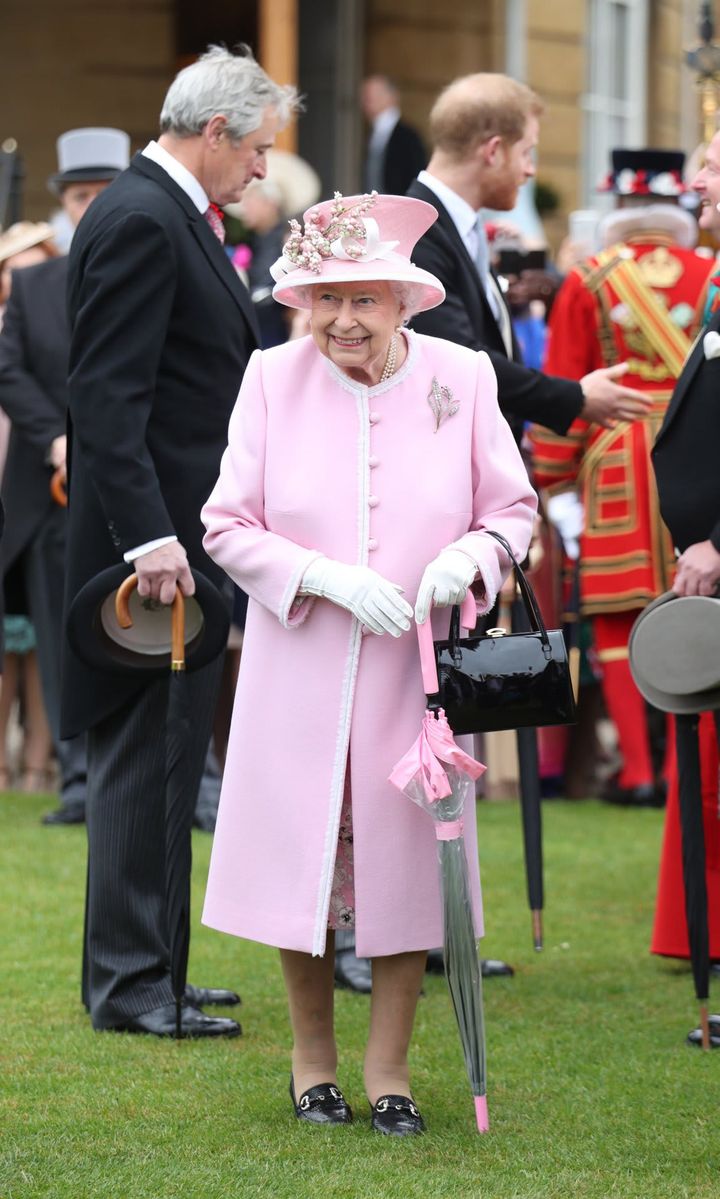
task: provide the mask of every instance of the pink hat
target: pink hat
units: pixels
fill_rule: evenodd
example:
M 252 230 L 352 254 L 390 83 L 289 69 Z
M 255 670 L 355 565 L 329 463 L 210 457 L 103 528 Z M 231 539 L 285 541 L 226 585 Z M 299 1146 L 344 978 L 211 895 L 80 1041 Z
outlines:
M 408 303 L 415 313 L 440 305 L 445 297 L 445 289 L 437 277 L 413 264 L 409 259 L 416 243 L 438 217 L 436 209 L 424 201 L 404 196 L 370 194 L 343 198 L 337 191 L 334 199 L 312 207 L 304 213 L 304 231 L 297 221 L 290 220 L 291 233 L 281 256 L 270 269 L 276 283 L 272 293 L 276 300 L 291 307 L 308 308 L 312 305 L 303 289 L 310 285 L 346 282 L 384 280 L 412 285 Z

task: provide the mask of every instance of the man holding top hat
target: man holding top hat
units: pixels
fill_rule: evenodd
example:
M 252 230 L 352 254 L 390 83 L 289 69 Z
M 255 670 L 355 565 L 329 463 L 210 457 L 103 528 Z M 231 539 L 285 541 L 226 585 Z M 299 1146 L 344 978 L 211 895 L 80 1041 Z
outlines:
M 10 574 L 23 590 L 36 633 L 38 658 L 45 706 L 60 770 L 60 807 L 43 818 L 45 824 L 72 824 L 84 821 L 87 765 L 84 734 L 65 740 L 60 740 L 60 656 L 66 545 L 66 510 L 51 496 L 51 477 L 62 486 L 65 475 L 67 400 L 67 370 L 70 335 L 66 307 L 68 258 L 54 257 L 16 273 L 0 336 L 0 403 L 13 422 L 1 492 L 7 515 L 7 527 L 2 549 L 2 569 L 4 580 Z M 113 128 L 79 128 L 64 133 L 57 141 L 58 170 L 48 182 L 73 230 L 93 200 L 129 165 L 129 136 Z
M 661 512 L 679 554 L 673 590 L 677 596 L 716 596 L 720 582 L 720 476 L 716 452 L 720 441 L 720 408 L 717 401 L 720 384 L 720 307 L 715 286 L 707 324 L 690 353 L 674 391 L 652 453 Z M 720 656 L 715 622 L 701 642 L 703 674 L 710 670 L 710 675 L 700 680 L 705 690 L 685 698 L 683 706 L 673 703 L 668 706 L 677 713 L 679 754 L 684 753 L 689 739 L 699 737 L 701 789 L 705 840 L 710 959 L 720 961 L 720 834 L 718 830 L 718 753 L 716 724 L 720 707 Z M 689 947 L 683 892 L 678 784 L 674 777 L 669 792 L 651 951 L 662 955 L 688 957 Z M 716 227 L 720 208 L 720 132 L 709 142 L 704 163 L 691 185 L 701 198 L 700 228 L 710 230 Z M 663 646 L 657 646 L 657 657 L 663 659 Z
M 69 386 L 71 437 L 69 483 L 68 644 L 64 670 L 63 719 L 66 736 L 88 729 L 88 825 L 89 856 L 84 995 L 95 1028 L 175 1036 L 175 1007 L 170 979 L 165 881 L 165 744 L 169 674 L 131 664 L 120 674 L 109 649 L 105 663 L 98 627 L 113 629 L 105 601 L 130 571 L 137 573 L 140 611 L 151 620 L 153 608 L 172 603 L 177 588 L 187 597 L 197 592 L 206 626 L 205 649 L 222 623 L 209 606 L 223 575 L 203 552 L 200 510 L 216 479 L 227 436 L 227 424 L 257 333 L 251 302 L 224 252 L 220 206 L 237 201 L 251 178 L 265 176 L 265 153 L 297 104 L 294 89 L 276 85 L 247 52 L 237 55 L 215 46 L 179 74 L 168 90 L 160 117 L 161 136 L 146 147 L 91 209 L 72 243 L 69 272 L 69 302 L 72 327 Z M 185 679 L 192 715 L 184 762 L 189 792 L 198 788 L 207 749 L 221 664 L 218 645 L 215 658 Z M 241 1028 L 232 1020 L 205 1016 L 200 1004 L 238 1002 L 231 992 L 188 987 L 182 1012 L 181 1036 L 237 1035 Z

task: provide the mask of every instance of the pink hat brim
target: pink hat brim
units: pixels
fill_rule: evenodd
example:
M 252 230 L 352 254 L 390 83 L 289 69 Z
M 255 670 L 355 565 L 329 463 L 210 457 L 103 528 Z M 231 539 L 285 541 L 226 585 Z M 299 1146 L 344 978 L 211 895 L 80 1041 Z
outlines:
M 426 311 L 443 303 L 446 294 L 444 286 L 434 275 L 397 256 L 401 260 L 377 259 L 367 262 L 354 262 L 335 259 L 325 261 L 319 273 L 304 269 L 293 271 L 275 284 L 272 295 L 277 302 L 294 308 L 309 309 L 312 304 L 308 297 L 298 293 L 298 289 L 303 289 L 308 286 L 326 286 L 333 283 L 386 281 L 408 283 L 418 288 L 418 295 L 412 306 L 415 311 Z

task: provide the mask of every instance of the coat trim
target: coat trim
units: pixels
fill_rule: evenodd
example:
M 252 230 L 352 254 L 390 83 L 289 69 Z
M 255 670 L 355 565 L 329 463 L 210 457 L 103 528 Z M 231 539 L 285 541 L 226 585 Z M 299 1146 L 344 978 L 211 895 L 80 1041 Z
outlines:
M 411 330 L 403 328 L 400 335 L 405 338 L 408 352 L 405 360 L 401 367 L 386 381 L 369 388 L 353 379 L 327 357 L 326 365 L 334 380 L 344 389 L 355 395 L 365 393 L 370 399 L 394 388 L 398 383 L 402 382 L 415 365 L 417 354 L 416 334 Z
M 361 623 L 354 617 L 343 681 L 340 717 L 338 726 L 332 776 L 329 815 L 326 832 L 313 938 L 312 956 L 323 956 L 325 952 L 328 919 L 346 774 L 348 766 L 348 755 L 355 689 L 362 637 Z M 358 422 L 358 450 L 357 465 L 358 487 L 358 559 L 361 564 L 367 564 L 369 527 L 369 432 L 368 389 L 356 386 L 352 389 L 355 393 Z

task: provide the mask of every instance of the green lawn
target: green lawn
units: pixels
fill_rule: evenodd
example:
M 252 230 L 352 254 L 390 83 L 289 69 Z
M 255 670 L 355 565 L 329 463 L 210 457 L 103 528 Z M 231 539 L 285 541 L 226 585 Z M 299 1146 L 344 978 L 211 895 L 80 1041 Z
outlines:
M 85 851 L 83 828 L 42 828 L 37 821 L 47 800 L 5 795 L 0 798 L 0 1198 L 80 1199 L 243 1199 L 254 1196 L 300 1199 L 447 1199 L 457 1196 L 485 1199 L 675 1199 L 720 1196 L 720 1054 L 704 1054 L 683 1044 L 696 1013 L 690 974 L 680 964 L 655 960 L 647 954 L 663 814 L 615 810 L 593 802 L 545 804 L 546 949 L 535 955 L 525 900 L 518 808 L 512 803 L 480 806 L 479 823 L 488 933 L 482 951 L 514 962 L 515 980 L 495 979 L 485 985 L 491 1133 L 483 1138 L 473 1131 L 473 1113 L 444 980 L 429 977 L 419 1011 L 413 1055 L 415 1093 L 430 1130 L 424 1138 L 390 1143 L 371 1133 L 362 1089 L 361 1056 L 368 1006 L 364 998 L 341 992 L 337 1004 L 342 1084 L 358 1115 L 355 1126 L 324 1131 L 296 1124 L 287 1094 L 289 1037 L 276 953 L 200 928 L 198 918 L 210 846 L 208 835 L 195 836 L 195 926 L 190 974 L 195 983 L 238 987 L 243 995 L 244 1037 L 228 1043 L 177 1043 L 92 1031 L 77 999 Z

